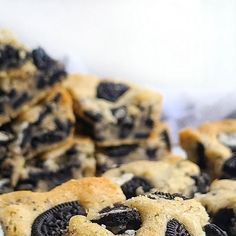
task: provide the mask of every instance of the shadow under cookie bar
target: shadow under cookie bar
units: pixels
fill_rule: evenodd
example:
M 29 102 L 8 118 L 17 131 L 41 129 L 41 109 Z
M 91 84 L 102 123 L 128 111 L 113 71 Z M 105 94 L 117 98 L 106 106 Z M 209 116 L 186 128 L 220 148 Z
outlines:
M 99 175 L 111 168 L 113 168 L 122 164 L 128 163 L 133 161 L 144 160 L 150 160 L 155 161 L 159 160 L 163 158 L 170 153 L 171 149 L 171 143 L 170 141 L 169 130 L 166 124 L 162 123 L 158 128 L 154 130 L 148 138 L 144 141 L 139 142 L 135 142 L 131 144 L 123 144 L 110 146 L 96 146 L 97 175 Z
M 197 129 L 193 129 L 189 128 L 183 129 L 180 133 L 180 143 L 183 149 L 187 152 L 188 158 L 198 164 L 202 170 L 208 172 L 213 178 L 236 178 L 236 159 L 235 155 L 236 141 L 236 120 L 223 120 L 215 122 L 207 123 L 202 125 Z
M 31 51 L 28 49 L 17 40 L 14 35 L 6 31 L 2 30 L 0 32 L 0 125 L 4 124 L 17 116 L 24 110 L 26 110 L 32 105 L 39 101 L 54 85 L 63 80 L 66 76 L 66 72 L 63 65 L 49 56 L 42 48 L 38 48 Z
M 146 160 L 136 161 L 126 164 L 124 164 L 116 168 L 111 169 L 105 172 L 103 176 L 110 178 L 120 185 L 123 191 L 127 198 L 131 198 L 138 195 L 148 192 L 154 188 L 158 191 L 172 193 L 178 193 L 184 196 L 188 197 L 192 197 L 196 193 L 204 193 L 207 191 L 209 184 L 209 177 L 205 174 L 202 175 L 199 167 L 195 164 L 180 157 L 171 154 L 166 156 L 160 161 L 150 161 Z
M 102 209 L 118 202 L 124 201 L 125 197 L 118 185 L 115 184 L 106 178 L 98 178 L 92 177 L 90 178 L 84 178 L 80 180 L 72 180 L 48 192 L 38 193 L 27 191 L 19 191 L 12 193 L 4 194 L 0 196 L 0 225 L 3 231 L 4 235 L 11 236 L 34 235 L 32 236 L 49 235 L 54 235 L 61 236 L 66 235 L 70 218 L 76 215 L 86 215 L 90 212 L 95 211 L 99 211 Z
M 25 161 L 24 169 L 22 173 L 21 177 L 16 186 L 15 190 L 47 191 L 71 179 L 77 179 L 90 176 L 95 176 L 95 167 L 96 167 L 94 155 L 94 145 L 92 141 L 86 138 L 69 138 L 66 142 L 57 147 L 46 152 L 38 155 L 31 159 Z
M 145 140 L 149 136 L 153 129 L 159 122 L 162 103 L 162 97 L 157 93 L 126 83 L 113 80 L 101 80 L 96 77 L 79 75 L 69 76 L 69 80 L 65 81 L 65 85 L 70 91 L 74 100 L 75 107 L 75 111 L 79 125 L 83 122 L 83 130 L 94 139 L 97 144 L 102 145 L 117 145 L 122 141 L 124 143 L 132 143 L 135 141 Z

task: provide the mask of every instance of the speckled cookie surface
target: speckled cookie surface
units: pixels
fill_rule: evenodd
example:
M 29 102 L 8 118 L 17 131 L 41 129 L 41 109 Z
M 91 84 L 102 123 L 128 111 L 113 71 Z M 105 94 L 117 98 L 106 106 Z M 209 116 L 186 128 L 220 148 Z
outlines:
M 166 124 L 162 123 L 161 125 L 157 127 L 145 141 L 139 142 L 135 142 L 131 144 L 115 145 L 111 145 L 106 147 L 102 146 L 97 146 L 96 150 L 97 170 L 97 174 L 101 174 L 108 170 L 108 169 L 116 167 L 122 164 L 128 163 L 133 161 L 144 160 L 153 160 L 151 161 L 159 160 L 170 153 L 171 147 L 170 137 L 168 127 Z
M 180 143 L 187 153 L 190 160 L 194 161 L 196 163 L 204 170 L 210 173 L 213 178 L 217 177 L 234 178 L 236 177 L 235 171 L 236 169 L 236 158 L 234 153 L 236 146 L 236 120 L 223 120 L 218 122 L 206 123 L 204 124 L 197 129 L 193 129 L 187 128 L 180 132 Z
M 23 110 L 28 109 L 30 105 L 34 104 L 42 98 L 45 94 L 51 88 L 57 83 L 64 79 L 66 75 L 66 73 L 63 65 L 53 59 L 41 48 L 30 50 L 25 47 L 22 43 L 18 41 L 12 33 L 4 30 L 0 30 L 0 103 L 0 125 L 7 122 L 12 118 L 15 118 Z
M 28 110 L 20 114 L 8 127 L 13 138 L 8 141 L 0 143 L 0 146 L 5 147 L 0 165 L 1 173 L 0 171 L 1 181 L 0 192 L 8 192 L 9 185 L 12 185 L 14 189 L 24 170 L 26 160 L 31 158 L 38 154 L 57 147 L 68 139 L 72 135 L 73 129 L 74 117 L 71 96 L 63 87 L 55 87 L 48 95 L 48 96 L 37 104 L 33 106 Z M 5 132 L 3 133 L 6 135 L 9 133 Z
M 204 207 L 206 207 L 207 210 L 211 217 L 211 221 L 226 231 L 227 231 L 229 236 L 235 236 L 236 234 L 236 181 L 234 180 L 216 180 L 211 184 L 210 189 L 208 193 L 200 195 L 196 197 L 196 200 L 200 201 Z
M 70 90 L 75 101 L 76 112 L 79 120 L 79 124 L 81 124 L 81 119 L 84 123 L 83 128 L 87 127 L 87 132 L 101 145 L 118 145 L 121 143 L 131 143 L 135 140 L 142 140 L 147 138 L 156 124 L 159 120 L 161 108 L 162 100 L 161 96 L 157 93 L 147 90 L 122 82 L 103 79 L 101 80 L 94 76 L 89 76 L 75 75 L 70 77 L 65 83 L 65 86 Z
M 106 178 L 94 178 L 85 178 L 78 181 L 72 180 L 56 188 L 49 192 L 41 193 L 34 193 L 27 191 L 22 191 L 6 194 L 0 196 L 0 223 L 6 236 L 28 236 L 51 235 L 55 235 L 59 236 L 64 234 L 70 218 L 74 215 L 86 215 L 91 211 L 98 211 L 115 203 L 118 202 L 124 201 L 125 197 L 119 187 Z M 59 223 L 54 222 L 58 220 Z
M 70 220 L 69 229 L 70 235 L 75 236 L 89 235 L 108 236 L 116 235 L 129 236 L 157 236 L 209 236 L 213 235 L 218 236 L 226 236 L 225 233 L 214 225 L 209 224 L 208 220 L 208 216 L 205 210 L 201 205 L 201 204 L 194 200 L 185 200 L 178 197 L 171 199 L 166 199 L 161 197 L 157 197 L 154 199 L 144 196 L 139 196 L 126 201 L 118 205 L 104 209 L 94 216 L 75 216 Z
M 89 139 L 80 137 L 81 138 L 69 138 L 66 142 L 59 146 L 58 146 L 51 150 L 39 155 L 34 158 L 25 161 L 24 169 L 22 170 L 21 177 L 15 188 L 17 190 L 47 191 L 71 179 L 78 179 L 82 177 L 95 176 L 95 172 L 96 166 L 94 155 L 94 145 Z
M 196 192 L 204 192 L 207 190 L 208 182 L 208 177 L 204 175 L 202 177 L 198 166 L 190 161 L 184 160 L 182 158 L 170 155 L 157 162 L 149 161 L 138 161 L 122 165 L 120 167 L 112 169 L 104 173 L 104 176 L 108 177 L 112 179 L 116 182 L 120 184 L 125 194 L 129 198 L 141 194 L 144 192 L 150 191 L 150 189 L 155 188 L 159 191 L 164 192 L 176 193 L 180 193 L 186 196 L 192 196 Z

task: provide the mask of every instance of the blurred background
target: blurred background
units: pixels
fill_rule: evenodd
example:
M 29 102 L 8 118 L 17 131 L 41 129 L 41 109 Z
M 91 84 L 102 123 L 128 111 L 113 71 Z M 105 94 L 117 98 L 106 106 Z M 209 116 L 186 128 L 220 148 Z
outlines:
M 172 129 L 176 131 L 185 125 L 196 126 L 202 121 L 220 119 L 226 117 L 236 117 L 236 0 L 117 0 L 43 0 L 39 1 L 25 0 L 0 0 L 0 27 L 11 29 L 30 46 L 36 46 L 40 45 L 45 48 L 55 56 L 63 60 L 67 65 L 70 72 L 80 72 L 96 74 L 102 77 L 110 77 L 128 80 L 156 89 L 162 92 L 165 98 L 164 109 L 164 116 L 172 125 Z

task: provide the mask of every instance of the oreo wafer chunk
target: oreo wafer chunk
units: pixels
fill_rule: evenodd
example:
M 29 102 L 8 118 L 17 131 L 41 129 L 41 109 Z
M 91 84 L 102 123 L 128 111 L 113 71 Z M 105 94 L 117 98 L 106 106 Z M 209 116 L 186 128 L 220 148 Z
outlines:
M 191 235 L 187 230 L 185 227 L 185 226 L 175 219 L 170 220 L 167 224 L 167 228 L 165 234 L 165 236 L 191 236 Z
M 119 204 L 118 204 L 113 207 L 108 207 L 99 212 L 99 219 L 94 220 L 92 221 L 101 225 L 105 225 L 108 230 L 115 234 L 121 234 L 128 230 L 138 230 L 141 226 L 141 218 L 139 212 L 135 209 L 133 209 L 127 206 Z
M 151 199 L 156 199 L 160 198 L 168 200 L 175 200 L 175 198 L 180 198 L 184 200 L 190 199 L 178 193 L 171 194 L 169 193 L 160 192 L 156 191 L 157 192 L 152 192 L 147 194 L 146 196 Z
M 32 226 L 31 236 L 53 236 L 51 235 L 60 236 L 65 235 L 71 217 L 77 215 L 86 215 L 86 210 L 82 207 L 78 201 L 73 201 L 75 202 L 69 202 L 58 205 L 48 210 L 37 217 L 34 222 Z

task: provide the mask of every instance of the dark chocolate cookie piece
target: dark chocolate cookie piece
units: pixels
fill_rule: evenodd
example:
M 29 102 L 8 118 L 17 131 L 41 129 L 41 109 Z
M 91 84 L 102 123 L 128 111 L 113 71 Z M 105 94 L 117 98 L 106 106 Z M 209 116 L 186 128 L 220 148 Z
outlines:
M 214 224 L 207 224 L 204 228 L 204 230 L 206 234 L 206 236 L 228 236 L 228 234 L 216 225 Z
M 196 192 L 199 193 L 206 193 L 208 191 L 210 182 L 210 178 L 208 174 L 204 173 L 198 176 L 192 176 L 193 180 L 194 179 L 196 186 Z
M 135 176 L 130 180 L 125 183 L 121 186 L 122 190 L 125 195 L 127 199 L 134 197 L 138 195 L 137 190 L 143 191 L 140 193 L 144 193 L 150 191 L 150 190 L 155 187 L 150 183 L 150 181 L 142 177 L 139 177 Z
M 167 230 L 166 228 L 165 236 L 191 236 L 191 235 L 187 230 L 184 225 L 179 222 L 175 219 L 170 220 L 167 224 Z
M 138 148 L 138 145 L 136 144 L 131 144 L 129 145 L 112 146 L 110 147 L 104 148 L 104 153 L 110 157 L 115 157 L 113 158 L 127 156 L 129 154 L 134 151 Z
M 6 69 L 10 69 L 19 67 L 23 64 L 25 63 L 29 56 L 29 55 L 26 51 L 22 49 L 16 48 L 10 45 L 5 45 L 0 47 L 0 70 Z
M 78 201 L 73 201 L 75 202 L 71 202 L 63 203 L 52 208 L 43 213 L 37 217 L 34 221 L 33 226 L 32 224 L 31 236 L 50 236 L 55 235 L 60 236 L 64 235 L 67 231 L 68 224 L 71 217 L 77 215 L 86 215 L 86 210 L 80 205 Z
M 234 178 L 232 179 L 236 178 L 236 154 L 232 156 L 232 157 L 225 161 L 223 168 L 223 177 L 228 178 Z
M 206 169 L 206 159 L 205 152 L 205 148 L 203 144 L 199 142 L 197 145 L 197 152 L 198 158 L 197 163 L 201 169 Z
M 109 101 L 114 102 L 118 100 L 120 96 L 121 96 L 126 92 L 127 92 L 129 88 L 127 85 L 120 83 L 105 82 L 101 82 L 97 87 L 97 98 L 101 98 Z
M 157 192 L 153 192 L 146 195 L 148 198 L 152 199 L 156 199 L 160 198 L 168 200 L 175 200 L 175 198 L 180 198 L 184 200 L 190 199 L 180 194 L 176 193 L 173 194 L 161 192 L 155 191 Z
M 125 232 L 127 230 L 138 230 L 140 227 L 142 222 L 141 221 L 141 217 L 139 213 L 136 209 L 130 208 L 124 205 L 118 204 L 113 207 L 108 207 L 99 212 L 99 219 L 95 220 L 92 221 L 101 225 L 105 225 L 108 230 L 115 234 L 121 234 Z
M 211 219 L 213 224 L 214 224 L 220 227 L 220 228 L 228 233 L 228 235 L 232 236 L 235 235 L 235 232 L 232 232 L 235 227 L 236 223 L 235 224 L 236 220 L 235 214 L 233 209 L 229 208 L 224 208 L 226 209 L 220 209 L 217 213 L 213 215 Z

